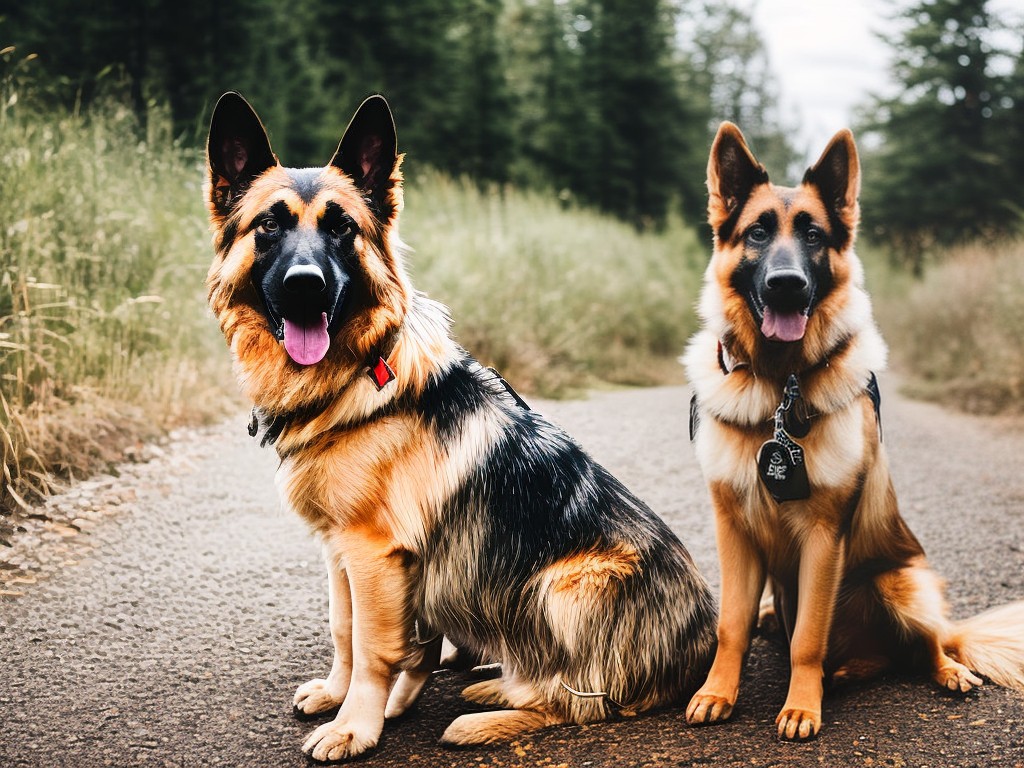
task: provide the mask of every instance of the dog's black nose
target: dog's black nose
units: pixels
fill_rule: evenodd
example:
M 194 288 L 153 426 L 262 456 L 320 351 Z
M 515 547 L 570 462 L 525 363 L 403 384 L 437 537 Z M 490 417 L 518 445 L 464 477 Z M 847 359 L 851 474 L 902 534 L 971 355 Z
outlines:
M 768 273 L 765 278 L 765 285 L 767 290 L 778 293 L 797 294 L 806 291 L 809 285 L 807 277 L 802 271 L 792 268 L 779 268 Z
M 326 283 L 322 269 L 312 264 L 292 265 L 286 272 L 283 281 L 285 289 L 294 293 L 318 293 L 326 290 Z

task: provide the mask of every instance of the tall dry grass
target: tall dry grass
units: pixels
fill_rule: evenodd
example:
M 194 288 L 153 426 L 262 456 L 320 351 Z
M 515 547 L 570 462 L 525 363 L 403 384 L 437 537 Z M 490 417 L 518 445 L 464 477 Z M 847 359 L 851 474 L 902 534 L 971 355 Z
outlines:
M 414 250 L 410 262 L 416 285 L 452 308 L 457 339 L 477 358 L 497 367 L 515 387 L 549 396 L 566 396 L 603 382 L 644 385 L 683 380 L 676 359 L 696 325 L 694 307 L 707 254 L 693 232 L 676 221 L 659 233 L 639 233 L 629 226 L 587 210 L 563 207 L 554 196 L 504 189 L 481 190 L 470 183 L 429 174 L 410 181 L 401 233 Z
M 0 453 L 3 459 L 0 507 L 24 506 L 50 490 L 56 478 L 89 473 L 120 456 L 124 446 L 223 409 L 227 366 L 215 326 L 206 315 L 203 279 L 208 262 L 209 240 L 201 198 L 198 154 L 173 142 L 166 116 L 155 108 L 143 128 L 121 99 L 110 98 L 85 111 L 39 110 L 19 87 L 19 63 L 7 49 L 0 84 L 0 192 L 4 214 L 0 228 Z
M 893 366 L 901 373 L 908 395 L 939 401 L 964 410 L 981 413 L 1024 412 L 1024 239 L 997 245 L 976 244 L 955 249 L 931 259 L 922 279 L 914 280 L 883 265 L 879 259 L 873 259 L 869 270 L 880 324 L 892 349 Z

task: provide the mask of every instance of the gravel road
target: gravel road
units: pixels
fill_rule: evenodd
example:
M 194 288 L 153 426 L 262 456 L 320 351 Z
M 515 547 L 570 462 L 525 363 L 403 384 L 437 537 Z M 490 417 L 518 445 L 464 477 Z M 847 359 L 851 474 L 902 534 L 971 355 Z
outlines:
M 116 476 L 97 478 L 52 501 L 0 555 L 0 766 L 308 766 L 299 746 L 313 725 L 293 718 L 290 700 L 296 685 L 329 670 L 326 585 L 317 545 L 299 520 L 279 511 L 272 482 L 276 456 L 246 437 L 244 413 L 216 429 L 177 434 L 146 463 L 122 466 Z M 556 728 L 494 748 L 446 751 L 435 744 L 448 721 L 472 708 L 457 695 L 470 673 L 440 672 L 408 716 L 386 726 L 379 748 L 359 765 L 444 767 L 619 766 L 1024 766 L 1024 697 L 987 685 L 964 698 L 945 694 L 923 679 L 890 677 L 827 697 L 824 730 L 816 741 L 800 745 L 775 741 L 773 720 L 786 695 L 786 654 L 771 641 L 757 639 L 751 652 L 737 709 L 728 724 L 698 729 L 686 727 L 680 708 L 593 726 Z M 937 569 L 950 580 L 949 596 L 954 616 L 963 616 L 1024 595 L 1024 423 L 974 418 L 899 398 L 883 380 L 883 421 L 902 509 Z M 717 591 L 718 578 L 712 523 L 702 482 L 686 435 L 687 391 L 672 387 L 597 393 L 585 401 L 532 403 L 567 428 L 587 449 L 662 515 L 683 539 Z

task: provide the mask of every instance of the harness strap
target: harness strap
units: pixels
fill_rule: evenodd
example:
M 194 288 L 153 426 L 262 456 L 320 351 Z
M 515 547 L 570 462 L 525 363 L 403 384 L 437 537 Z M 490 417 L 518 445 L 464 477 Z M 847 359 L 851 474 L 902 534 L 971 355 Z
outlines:
M 737 370 L 751 367 L 749 362 L 739 360 L 729 351 L 728 345 L 719 339 L 716 352 L 718 364 L 723 375 L 727 376 Z M 875 413 L 880 443 L 882 439 L 882 429 L 880 408 L 881 402 L 880 390 L 875 373 L 871 372 L 870 377 L 864 387 L 863 393 L 868 395 L 872 402 Z M 830 354 L 814 365 L 798 374 L 791 374 L 790 379 L 797 378 L 830 366 L 830 359 L 843 352 L 853 340 L 847 337 L 834 347 Z M 691 442 L 695 439 L 700 421 L 699 401 L 695 392 L 690 399 L 689 434 Z M 819 411 L 807 408 L 803 417 L 808 421 L 821 415 Z

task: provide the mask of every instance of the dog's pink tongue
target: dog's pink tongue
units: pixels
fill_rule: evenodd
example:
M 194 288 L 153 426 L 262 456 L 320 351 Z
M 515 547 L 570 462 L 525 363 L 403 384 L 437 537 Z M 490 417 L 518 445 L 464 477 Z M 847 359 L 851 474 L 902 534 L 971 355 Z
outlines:
M 766 306 L 761 330 L 764 336 L 769 339 L 777 341 L 790 342 L 800 340 L 804 335 L 808 318 L 801 312 L 792 312 L 780 313 Z
M 322 360 L 327 353 L 330 343 L 328 332 L 328 323 L 326 313 L 321 314 L 320 322 L 309 325 L 301 325 L 287 319 L 284 320 L 284 343 L 286 351 L 293 361 L 302 365 L 312 365 Z

